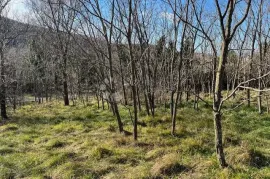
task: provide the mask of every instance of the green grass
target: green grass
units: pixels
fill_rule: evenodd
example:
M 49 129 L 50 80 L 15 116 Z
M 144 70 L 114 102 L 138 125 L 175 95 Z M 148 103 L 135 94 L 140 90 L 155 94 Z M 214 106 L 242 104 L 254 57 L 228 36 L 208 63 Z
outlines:
M 254 108 L 241 107 L 233 111 L 225 112 L 223 120 L 224 128 L 224 142 L 226 157 L 230 167 L 221 170 L 217 162 L 214 147 L 214 136 L 211 107 L 206 107 L 200 103 L 200 110 L 196 111 L 191 108 L 192 103 L 182 105 L 177 118 L 177 133 L 175 137 L 170 136 L 170 122 L 169 111 L 163 107 L 157 109 L 157 115 L 153 117 L 145 116 L 144 112 L 140 113 L 139 121 L 145 125 L 138 127 L 139 137 L 137 142 L 133 141 L 132 136 L 125 136 L 117 132 L 116 120 L 110 111 L 98 109 L 96 104 L 85 106 L 80 105 L 67 107 L 57 102 L 38 105 L 28 105 L 22 107 L 13 113 L 10 121 L 0 127 L 0 178 L 74 178 L 185 178 L 234 178 L 238 179 L 249 178 L 270 178 L 270 114 L 258 115 Z M 132 124 L 129 118 L 129 114 L 124 107 L 120 107 L 120 111 L 126 130 L 132 132 Z

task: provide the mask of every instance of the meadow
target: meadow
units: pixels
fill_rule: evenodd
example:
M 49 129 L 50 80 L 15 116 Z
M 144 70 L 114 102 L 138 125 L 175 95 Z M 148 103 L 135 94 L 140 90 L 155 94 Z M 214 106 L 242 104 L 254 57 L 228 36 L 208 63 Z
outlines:
M 116 119 L 108 109 L 98 109 L 96 101 L 85 105 L 79 104 L 75 106 L 65 106 L 58 102 L 51 102 L 42 104 L 31 104 L 20 107 L 17 111 L 12 113 L 10 120 L 0 125 L 0 178 L 38 178 L 64 179 L 69 178 L 116 178 L 120 179 L 133 178 L 215 178 L 224 179 L 228 178 L 251 179 L 270 178 L 270 114 L 258 115 L 256 108 L 243 106 L 232 111 L 225 111 L 223 116 L 224 142 L 226 159 L 230 167 L 224 169 L 220 168 L 216 158 L 214 146 L 214 135 L 212 113 L 211 107 L 201 104 L 198 111 L 192 108 L 192 103 L 186 103 L 180 107 L 177 119 L 177 134 L 174 138 L 170 133 L 171 122 L 168 108 L 158 107 L 156 117 L 147 116 L 143 111 L 139 116 L 140 123 L 138 141 L 134 141 L 132 135 L 125 135 L 118 133 Z M 132 132 L 132 123 L 127 109 L 121 105 L 120 110 L 126 131 Z

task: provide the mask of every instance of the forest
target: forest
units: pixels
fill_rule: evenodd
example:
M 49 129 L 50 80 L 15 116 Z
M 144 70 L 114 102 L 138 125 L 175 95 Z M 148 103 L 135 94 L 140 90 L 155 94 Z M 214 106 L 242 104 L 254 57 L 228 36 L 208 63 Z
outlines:
M 19 178 L 65 179 L 72 178 L 153 178 L 195 178 L 254 179 L 270 178 L 270 4 L 268 0 L 22 0 L 29 12 L 24 21 L 8 18 L 9 8 L 16 0 L 0 0 L 0 103 L 1 107 L 0 128 L 0 178 L 6 179 Z

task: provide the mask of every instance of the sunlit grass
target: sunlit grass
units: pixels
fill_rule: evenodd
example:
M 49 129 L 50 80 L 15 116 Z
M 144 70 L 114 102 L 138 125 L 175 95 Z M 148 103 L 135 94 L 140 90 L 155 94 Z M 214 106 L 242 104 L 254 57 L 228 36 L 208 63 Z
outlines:
M 57 101 L 38 105 L 25 105 L 13 113 L 10 121 L 0 127 L 0 178 L 162 178 L 166 177 L 179 178 L 270 178 L 270 116 L 266 114 L 258 115 L 254 108 L 241 107 L 233 111 L 225 112 L 223 117 L 224 131 L 224 142 L 226 157 L 230 167 L 226 169 L 219 168 L 215 155 L 214 142 L 214 136 L 211 107 L 206 107 L 202 102 L 198 111 L 192 109 L 192 102 L 182 105 L 177 118 L 177 128 L 175 138 L 170 135 L 171 122 L 168 109 L 163 106 L 157 109 L 156 117 L 146 116 L 144 112 L 140 113 L 139 140 L 135 143 L 131 136 L 125 136 L 118 133 L 116 119 L 109 110 L 98 109 L 95 103 L 86 106 L 79 104 L 75 106 L 64 106 Z M 120 107 L 120 112 L 127 131 L 132 132 L 132 123 L 129 117 L 129 113 L 125 107 Z

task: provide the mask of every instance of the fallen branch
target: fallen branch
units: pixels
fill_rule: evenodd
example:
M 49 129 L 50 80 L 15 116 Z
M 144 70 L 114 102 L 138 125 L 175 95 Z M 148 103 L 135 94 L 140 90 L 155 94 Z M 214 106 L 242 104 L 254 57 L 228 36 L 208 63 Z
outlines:
M 260 90 L 255 88 L 242 86 L 239 86 L 239 88 L 248 89 L 258 92 L 266 92 L 270 91 L 270 89 L 264 89 Z
M 243 87 L 243 85 L 249 83 L 249 82 L 257 80 L 265 77 L 269 75 L 270 75 L 270 70 L 269 72 L 259 77 L 250 79 L 246 81 L 239 83 L 237 87 L 224 99 L 222 100 L 219 106 L 219 109 L 218 110 L 220 111 L 222 106 L 224 102 L 232 97 L 236 92 L 239 88 Z M 258 92 L 264 92 L 261 90 L 257 89 Z M 269 92 L 270 90 L 270 89 L 268 90 Z M 254 89 L 253 87 L 252 89 Z

